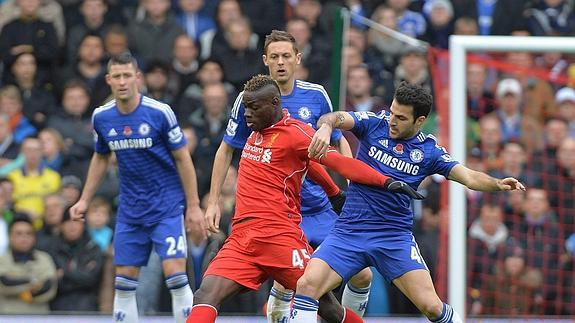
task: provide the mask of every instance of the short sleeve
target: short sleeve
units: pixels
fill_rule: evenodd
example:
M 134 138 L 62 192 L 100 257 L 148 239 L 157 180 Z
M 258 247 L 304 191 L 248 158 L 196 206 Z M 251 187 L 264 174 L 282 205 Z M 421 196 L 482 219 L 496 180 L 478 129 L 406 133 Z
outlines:
M 432 174 L 438 174 L 442 175 L 447 178 L 453 167 L 460 163 L 453 159 L 444 147 L 437 145 L 435 145 L 433 152 L 434 157 L 432 167 Z
M 178 123 L 174 113 L 172 109 L 167 105 L 163 105 L 161 110 L 162 114 L 161 131 L 161 136 L 163 140 L 167 145 L 170 150 L 176 150 L 186 145 L 186 140 L 184 135 Z
M 92 120 L 93 131 L 94 141 L 94 151 L 99 154 L 108 154 L 110 153 L 110 149 L 102 134 L 99 132 L 101 131 L 98 119 L 96 115 L 96 110 L 93 115 Z
M 361 139 L 364 137 L 374 129 L 378 127 L 383 121 L 386 129 L 388 126 L 389 115 L 384 111 L 377 113 L 363 111 L 361 112 L 348 112 L 354 120 L 354 127 L 350 130 L 359 138 L 357 139 Z
M 245 121 L 244 114 L 244 106 L 242 102 L 243 96 L 243 92 L 241 92 L 236 99 L 233 106 L 223 139 L 227 144 L 237 149 L 243 148 L 251 132 L 247 125 Z

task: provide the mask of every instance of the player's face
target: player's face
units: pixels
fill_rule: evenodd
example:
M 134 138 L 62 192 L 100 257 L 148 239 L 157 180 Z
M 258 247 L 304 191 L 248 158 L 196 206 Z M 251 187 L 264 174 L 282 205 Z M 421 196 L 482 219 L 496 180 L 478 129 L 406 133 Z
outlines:
M 414 116 L 413 107 L 406 105 L 402 105 L 398 103 L 394 100 L 390 108 L 389 134 L 392 139 L 408 139 L 414 136 L 419 130 L 422 124 L 426 117 L 421 116 L 414 120 Z
M 281 115 L 281 110 L 279 107 L 279 98 L 276 96 L 262 94 L 262 90 L 255 92 L 244 92 L 243 101 L 245 108 L 244 117 L 245 117 L 247 126 L 254 131 L 260 131 L 274 124 L 277 120 L 278 110 Z
M 106 76 L 106 80 L 111 89 L 114 98 L 121 101 L 128 101 L 136 95 L 138 91 L 138 82 L 141 77 L 140 74 L 132 64 L 115 64 L 110 66 L 109 72 Z
M 296 67 L 301 61 L 301 53 L 296 53 L 293 45 L 291 42 L 283 41 L 273 42 L 268 45 L 267 51 L 263 58 L 264 64 L 268 67 L 270 76 L 280 84 L 286 84 L 294 81 L 294 75 Z

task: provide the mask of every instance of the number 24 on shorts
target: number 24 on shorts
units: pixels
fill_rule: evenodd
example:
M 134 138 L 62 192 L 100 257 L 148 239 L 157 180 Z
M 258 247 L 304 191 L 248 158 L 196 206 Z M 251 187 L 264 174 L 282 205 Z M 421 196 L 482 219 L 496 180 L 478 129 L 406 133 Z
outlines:
M 293 267 L 297 267 L 303 269 L 305 265 L 304 259 L 308 259 L 309 260 L 311 258 L 306 249 L 296 249 L 292 250 L 292 263 Z

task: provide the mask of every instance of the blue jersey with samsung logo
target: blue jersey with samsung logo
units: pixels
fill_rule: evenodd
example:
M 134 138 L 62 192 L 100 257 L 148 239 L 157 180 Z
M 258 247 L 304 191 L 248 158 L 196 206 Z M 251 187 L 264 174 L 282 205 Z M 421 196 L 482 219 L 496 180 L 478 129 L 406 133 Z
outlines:
M 182 215 L 185 203 L 185 197 L 177 169 L 171 151 L 184 146 L 186 142 L 172 110 L 168 105 L 142 95 L 140 103 L 134 111 L 128 114 L 124 114 L 119 111 L 114 100 L 96 109 L 93 114 L 92 121 L 95 132 L 95 151 L 100 154 L 107 154 L 113 151 L 116 155 L 118 163 L 120 186 L 118 217 L 118 221 L 127 223 L 140 224 L 149 224 L 157 222 L 164 218 Z
M 355 126 L 351 130 L 361 142 L 356 158 L 366 163 L 383 174 L 404 181 L 416 190 L 425 177 L 436 173 L 447 177 L 452 169 L 458 162 L 454 161 L 443 147 L 438 146 L 435 137 L 420 132 L 411 139 L 403 140 L 394 140 L 389 135 L 389 112 L 383 111 L 377 114 L 370 112 L 349 112 L 355 121 Z M 352 182 L 349 187 L 346 202 L 342 213 L 336 222 L 336 228 L 346 230 L 370 232 L 379 231 L 383 228 L 387 228 L 397 231 L 411 232 L 413 224 L 413 214 L 410 206 L 411 200 L 407 195 L 390 193 L 381 189 Z
M 282 103 L 282 107 L 288 110 L 291 116 L 310 125 L 315 129 L 318 119 L 324 114 L 332 112 L 331 102 L 328 95 L 323 86 L 317 84 L 296 80 L 293 91 L 288 95 L 281 97 Z M 242 102 L 243 93 L 242 91 L 235 100 L 230 119 L 223 139 L 229 145 L 237 149 L 243 148 L 251 130 L 247 127 L 244 116 L 244 106 Z M 302 189 L 301 212 L 303 216 L 319 214 L 332 208 L 326 195 L 322 188 L 308 179 L 305 179 Z M 342 136 L 341 131 L 335 130 L 332 135 L 332 141 L 338 141 Z

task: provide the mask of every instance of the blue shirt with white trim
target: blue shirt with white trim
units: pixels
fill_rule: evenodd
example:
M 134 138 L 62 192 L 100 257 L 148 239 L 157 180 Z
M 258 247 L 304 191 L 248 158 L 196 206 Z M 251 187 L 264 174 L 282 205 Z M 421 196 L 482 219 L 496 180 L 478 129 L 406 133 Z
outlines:
M 288 95 L 281 97 L 283 108 L 287 109 L 291 116 L 311 126 L 315 129 L 318 120 L 322 115 L 333 111 L 330 99 L 323 86 L 316 84 L 299 80 L 295 80 L 295 85 L 292 92 Z M 247 127 L 244 116 L 245 109 L 242 102 L 243 92 L 241 92 L 235 100 L 230 119 L 223 140 L 229 145 L 237 149 L 243 148 L 251 130 Z M 318 185 L 306 178 L 302 187 L 302 193 L 301 210 L 302 216 L 318 214 L 327 211 L 331 206 L 323 189 Z M 338 130 L 334 130 L 331 140 L 336 141 L 340 140 L 342 133 Z
M 172 110 L 168 105 L 142 95 L 140 103 L 135 110 L 128 114 L 121 113 L 113 100 L 96 109 L 93 114 L 92 121 L 95 134 L 95 153 L 102 154 L 116 153 L 118 163 L 120 186 L 118 217 L 118 221 L 137 224 L 147 223 L 154 223 L 164 218 L 183 214 L 185 202 L 185 197 L 178 172 L 171 152 L 184 146 L 186 141 Z

